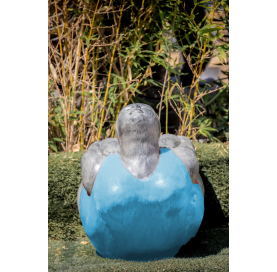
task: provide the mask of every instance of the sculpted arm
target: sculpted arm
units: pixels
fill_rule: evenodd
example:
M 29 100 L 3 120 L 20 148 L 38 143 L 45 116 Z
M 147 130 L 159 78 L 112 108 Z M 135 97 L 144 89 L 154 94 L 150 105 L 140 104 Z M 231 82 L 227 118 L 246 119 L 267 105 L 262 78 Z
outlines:
M 92 190 L 97 177 L 97 175 L 104 160 L 107 156 L 118 153 L 120 152 L 119 145 L 117 139 L 113 138 L 109 138 L 102 141 L 98 141 L 93 143 L 82 157 L 81 162 L 82 177 L 82 181 L 79 187 L 77 195 L 77 200 L 78 208 L 79 210 L 79 202 L 83 185 L 89 195 L 91 195 Z
M 159 144 L 160 148 L 169 148 L 175 155 L 179 157 L 179 158 L 185 165 L 188 171 L 190 176 L 193 183 L 197 182 L 200 186 L 203 194 L 204 196 L 204 187 L 203 182 L 199 173 L 199 165 L 196 154 L 195 149 L 192 143 L 187 137 L 183 136 L 177 136 L 170 134 L 165 134 L 160 137 Z

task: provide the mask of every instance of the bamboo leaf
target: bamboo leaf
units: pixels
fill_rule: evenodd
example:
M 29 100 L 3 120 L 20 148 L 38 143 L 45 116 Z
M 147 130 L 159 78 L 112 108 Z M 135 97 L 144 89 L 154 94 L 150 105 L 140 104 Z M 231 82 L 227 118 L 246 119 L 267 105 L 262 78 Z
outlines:
M 70 114 L 83 114 L 85 112 L 83 111 L 70 111 Z
M 48 143 L 49 148 L 50 146 L 52 150 L 53 149 L 56 153 L 58 153 L 58 149 L 57 148 L 53 143 L 54 142 L 50 141 Z
M 201 30 L 197 33 L 199 33 L 199 35 L 203 35 L 204 34 L 213 32 L 214 31 L 220 30 L 224 29 L 220 27 L 216 27 L 214 28 L 213 28 Z
M 147 81 L 148 82 L 149 82 L 154 85 L 159 87 L 163 85 L 162 84 L 153 80 L 148 78 Z
M 90 44 L 89 42 L 89 39 L 86 39 L 86 44 L 88 48 Z
M 63 142 L 63 140 L 58 138 L 53 138 L 53 141 Z
M 165 26 L 166 24 L 165 25 L 164 15 L 161 9 L 159 9 L 159 14 L 163 25 Z
M 204 25 L 199 31 L 203 31 L 203 30 L 212 28 L 216 26 L 216 24 L 206 24 L 208 25 Z
M 116 104 L 116 102 L 113 96 L 111 96 L 110 99 L 112 100 L 113 104 Z
M 222 47 L 217 47 L 217 49 L 220 54 L 223 58 L 225 60 L 227 60 L 227 57 Z
M 130 65 L 128 63 L 127 67 L 128 73 L 128 80 L 131 81 L 132 81 L 132 73 Z
M 48 88 L 49 90 L 51 86 L 53 81 L 51 79 L 48 84 Z
M 101 131 L 102 134 L 106 137 L 107 137 L 106 131 L 102 128 Z
M 219 25 L 215 24 L 208 24 L 204 26 L 198 31 L 199 36 L 200 35 L 202 35 L 207 33 L 211 33 L 211 32 L 224 29 L 224 27 L 220 27 Z
M 229 6 L 225 3 L 227 2 L 221 1 L 221 5 L 223 6 L 226 11 L 229 11 Z
M 53 120 L 52 121 L 50 117 L 48 117 L 48 123 L 54 127 L 57 128 L 59 128 Z
M 114 85 L 117 85 L 118 79 L 117 77 L 114 77 L 113 82 Z

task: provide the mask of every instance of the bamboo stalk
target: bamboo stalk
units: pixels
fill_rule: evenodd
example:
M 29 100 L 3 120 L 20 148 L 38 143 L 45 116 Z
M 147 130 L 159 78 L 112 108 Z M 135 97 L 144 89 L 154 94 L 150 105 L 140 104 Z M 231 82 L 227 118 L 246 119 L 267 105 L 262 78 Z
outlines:
M 166 127 L 166 134 L 168 134 L 168 95 L 170 82 L 168 79 L 168 84 L 166 92 L 166 96 L 165 94 L 166 98 L 166 125 L 165 123 Z
M 75 72 L 73 84 L 72 95 L 73 93 L 73 110 L 76 111 L 76 107 L 75 102 L 76 96 L 75 92 L 78 76 L 79 69 L 80 57 L 81 52 L 82 40 L 81 38 L 83 34 L 84 27 L 84 23 L 85 15 L 83 14 L 82 22 L 81 24 L 80 35 L 78 39 L 77 52 L 76 51 L 77 58 L 76 56 Z
M 198 90 L 199 86 L 199 80 L 198 80 L 195 87 L 194 95 L 193 99 L 191 103 L 190 120 L 188 131 L 188 138 L 192 137 L 191 136 L 192 125 L 192 121 L 195 109 L 195 103 Z M 199 78 L 201 74 L 204 61 L 204 56 L 205 56 L 208 39 L 208 38 L 210 35 L 209 33 L 207 39 L 205 39 L 204 50 L 203 48 L 202 58 L 199 69 L 198 74 L 198 78 Z M 213 20 L 215 10 L 215 6 L 216 4 L 214 1 L 213 7 L 213 11 L 212 15 L 210 19 L 210 24 Z
M 80 120 L 81 133 L 80 138 L 80 149 L 83 150 L 84 141 L 83 132 L 85 128 L 84 127 L 85 125 L 83 121 L 84 100 L 84 89 L 86 76 L 87 66 L 89 53 L 89 47 L 87 47 L 86 50 L 85 57 L 85 61 L 83 74 L 82 91 L 81 109 Z M 88 39 L 90 43 L 91 36 L 93 32 L 93 29 L 95 17 L 98 6 L 100 0 L 98 0 L 96 5 L 94 13 L 93 18 L 91 25 L 91 28 L 89 33 L 89 37 Z
M 72 58 L 73 42 L 73 37 L 71 37 L 71 40 L 69 54 L 69 72 L 70 76 L 69 79 L 70 77 L 71 88 L 73 88 L 73 82 L 72 67 Z M 69 33 L 68 34 L 68 40 L 70 40 Z M 73 36 L 73 29 L 71 32 Z
M 85 82 L 86 70 L 87 58 L 86 56 L 85 62 L 84 72 L 83 76 L 82 89 L 81 102 L 81 106 L 80 123 L 80 150 L 83 150 L 84 141 L 83 132 L 85 124 L 83 124 L 83 119 L 84 103 L 84 88 Z M 88 46 L 86 49 L 86 55 L 88 54 Z
M 144 0 L 142 1 L 142 5 L 139 13 L 137 26 L 138 28 L 140 24 L 141 14 L 144 7 Z
M 65 58 L 67 61 L 69 53 L 68 46 L 69 35 L 68 32 L 68 22 L 67 9 L 67 5 L 68 1 L 66 1 L 63 3 L 64 15 L 64 29 L 65 37 L 64 41 L 65 47 Z M 68 118 L 70 114 L 70 101 L 69 82 L 68 78 L 69 74 L 69 70 L 68 72 L 69 67 L 68 67 L 65 72 L 65 78 L 66 78 L 65 82 L 66 86 L 66 102 L 67 114 Z M 65 135 L 67 136 L 66 145 L 66 150 L 69 151 L 70 147 L 70 134 L 68 133 Z M 67 131 L 70 131 L 70 120 L 67 125 Z
M 191 63 L 191 61 L 189 57 L 186 53 L 185 50 L 183 53 L 191 70 L 193 74 L 193 79 L 190 87 L 190 91 L 188 97 L 189 98 L 190 98 L 191 92 L 193 88 L 195 83 L 195 79 L 196 77 L 198 78 L 197 72 L 199 63 L 201 58 L 201 53 L 202 47 L 199 51 L 199 53 L 195 70 L 194 69 Z M 182 135 L 183 135 L 184 127 L 185 122 L 186 114 L 184 114 L 184 117 L 182 121 L 181 134 Z M 186 105 L 185 112 L 187 112 L 187 103 L 184 104 Z M 182 98 L 182 93 L 181 96 Z
M 192 73 L 194 74 L 193 77 L 192 83 L 190 88 L 190 92 L 189 93 L 188 98 L 190 98 L 191 92 L 194 85 L 195 78 L 195 74 L 196 74 L 198 68 L 198 63 L 195 70 L 196 72 Z M 185 120 L 186 113 L 185 115 L 184 113 L 184 117 L 182 121 L 181 135 L 183 135 Z M 201 50 L 199 53 L 198 60 L 200 60 L 201 56 Z M 185 113 L 187 110 L 187 102 L 186 104 L 185 102 L 186 106 Z
M 57 26 L 59 41 L 60 50 L 61 60 L 62 67 L 63 83 L 64 85 L 63 86 L 65 87 L 65 78 L 64 69 L 63 54 L 62 45 L 60 32 L 59 23 L 58 15 L 57 6 L 56 0 L 54 0 L 55 4 L 55 9 L 57 22 Z
M 168 73 L 168 69 L 166 69 L 166 71 L 162 93 L 160 102 L 159 113 L 159 119 L 160 119 L 162 107 L 163 94 L 164 94 L 165 85 L 166 79 L 167 81 L 168 79 L 168 86 L 166 96 L 166 134 L 168 134 L 168 95 L 170 79 L 170 74 L 169 76 L 167 80 L 167 78 Z M 177 1 L 175 2 L 174 17 L 172 31 L 172 35 L 174 35 L 175 22 L 177 9 L 177 4 L 179 5 L 179 1 L 177 2 Z M 170 60 L 171 58 L 171 51 L 170 49 L 169 58 Z
M 102 111 L 100 124 L 98 134 L 98 140 L 100 140 L 101 132 L 103 124 L 103 121 L 105 108 L 107 97 L 108 92 L 110 84 L 110 80 L 114 57 L 115 52 L 116 50 L 116 46 L 117 44 L 115 43 L 112 54 L 111 62 L 110 64 L 108 77 L 107 84 L 107 88 L 106 88 Z M 121 9 L 119 21 L 116 33 L 116 36 L 118 36 L 121 20 L 123 8 L 124 8 L 125 0 L 123 2 L 122 9 Z
M 65 74 L 63 58 L 63 54 L 61 38 L 59 24 L 58 13 L 57 9 L 57 5 L 56 0 L 54 0 L 55 4 L 55 8 L 57 23 L 57 27 L 59 40 L 60 50 L 61 59 L 62 67 L 63 83 L 62 85 L 64 90 L 65 88 Z M 66 108 L 62 107 L 64 112 L 64 121 L 65 125 L 66 145 L 65 149 L 68 150 L 69 141 L 68 128 L 67 114 Z M 65 105 L 67 105 L 67 99 L 65 96 Z M 61 99 L 60 98 L 61 104 L 63 104 Z
M 98 48 L 96 55 L 96 60 L 95 57 L 95 52 L 93 52 L 93 75 L 92 94 L 92 106 L 91 121 L 94 125 L 94 113 L 95 105 L 96 87 L 97 73 L 96 75 L 98 65 L 99 51 L 99 49 Z M 93 128 L 92 133 L 92 135 L 95 136 L 95 131 Z
M 72 102 L 72 109 L 75 113 L 76 109 L 76 102 L 75 104 L 76 97 L 76 93 L 75 93 L 78 76 L 80 59 L 81 50 L 82 40 L 81 38 L 83 34 L 84 26 L 84 15 L 85 17 L 84 13 L 83 16 L 81 24 L 80 35 L 78 39 L 77 50 L 76 54 L 76 58 L 75 71 L 73 84 L 72 89 L 72 97 L 73 95 Z M 77 122 L 73 121 L 71 126 L 70 133 L 70 139 L 71 149 L 74 144 L 73 135 L 75 133 L 76 127 L 76 123 Z M 75 119 L 76 118 L 76 114 L 74 114 Z
M 117 120 L 120 110 L 120 102 L 118 102 L 116 116 L 115 121 Z M 115 133 L 115 122 L 114 124 L 112 130 L 111 138 L 112 137 L 114 137 Z
M 67 59 L 69 53 L 68 50 L 68 41 L 66 37 L 68 37 L 69 40 L 68 29 L 68 24 L 67 9 L 67 5 L 68 1 L 66 1 L 63 3 L 64 13 L 64 19 L 65 21 L 64 26 L 65 40 L 64 38 L 65 50 L 65 58 Z M 67 80 L 66 85 L 66 92 L 68 99 L 69 97 L 69 83 Z M 68 68 L 66 72 L 67 77 L 68 75 Z

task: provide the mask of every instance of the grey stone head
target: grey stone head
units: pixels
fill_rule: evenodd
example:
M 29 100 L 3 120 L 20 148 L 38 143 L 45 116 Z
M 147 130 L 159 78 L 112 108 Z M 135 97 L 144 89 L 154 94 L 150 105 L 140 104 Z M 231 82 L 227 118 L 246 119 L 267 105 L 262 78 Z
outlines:
M 122 144 L 141 143 L 157 144 L 158 143 L 161 131 L 160 122 L 157 115 L 153 109 L 149 106 L 145 104 L 139 103 L 131 104 L 122 109 L 119 114 L 118 118 L 116 122 L 116 127 L 115 131 L 118 139 L 119 145 L 122 146 Z

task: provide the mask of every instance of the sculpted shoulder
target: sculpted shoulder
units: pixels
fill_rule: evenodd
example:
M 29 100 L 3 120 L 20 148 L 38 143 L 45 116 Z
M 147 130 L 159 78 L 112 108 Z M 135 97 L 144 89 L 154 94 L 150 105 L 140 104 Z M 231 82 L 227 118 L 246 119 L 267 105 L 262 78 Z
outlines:
M 199 173 L 199 164 L 197 158 L 195 149 L 192 142 L 186 137 L 184 136 L 177 136 L 170 134 L 163 134 L 160 138 L 159 143 L 159 147 L 162 148 L 169 148 L 175 155 L 179 157 L 179 158 L 185 165 L 188 171 L 190 176 L 193 183 L 197 182 L 200 186 L 203 194 L 204 196 L 204 185 L 201 177 Z
M 79 187 L 77 195 L 77 199 L 78 207 L 79 209 L 79 201 L 82 187 L 84 186 L 88 194 L 90 195 L 92 191 L 97 175 L 104 160 L 107 156 L 115 154 L 120 152 L 120 148 L 118 142 L 116 138 L 109 138 L 102 141 L 98 141 L 93 143 L 82 157 L 81 162 L 82 178 L 82 182 Z

